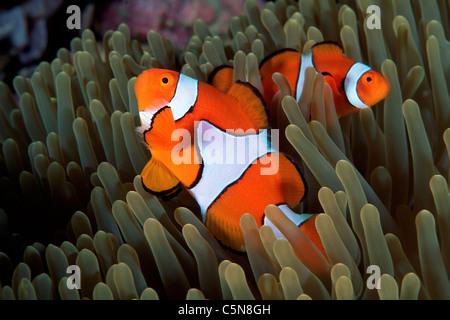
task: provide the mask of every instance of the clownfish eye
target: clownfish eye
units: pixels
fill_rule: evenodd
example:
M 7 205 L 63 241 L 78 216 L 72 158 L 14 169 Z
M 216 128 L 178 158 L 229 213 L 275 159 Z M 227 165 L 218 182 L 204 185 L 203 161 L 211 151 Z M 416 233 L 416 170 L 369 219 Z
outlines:
M 373 77 L 367 76 L 366 78 L 366 82 L 370 83 L 373 79 L 371 78 Z
M 159 76 L 159 85 L 164 88 L 167 88 L 165 89 L 172 87 L 172 86 L 176 81 L 173 75 L 169 72 L 165 72 Z

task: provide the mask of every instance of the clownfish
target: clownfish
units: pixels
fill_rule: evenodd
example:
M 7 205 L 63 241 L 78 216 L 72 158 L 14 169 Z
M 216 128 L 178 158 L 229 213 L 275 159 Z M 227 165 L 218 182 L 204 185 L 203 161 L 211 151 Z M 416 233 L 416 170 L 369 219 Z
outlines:
M 189 187 L 194 185 L 198 179 L 198 158 L 195 152 L 191 152 L 192 158 L 192 169 L 180 171 L 176 177 L 166 166 L 172 162 L 170 150 L 174 149 L 180 141 L 172 141 L 172 134 L 177 129 L 186 129 L 193 138 L 195 121 L 207 119 L 223 130 L 240 128 L 245 131 L 249 129 L 259 130 L 268 127 L 267 109 L 258 92 L 249 84 L 241 82 L 234 84 L 226 94 L 205 83 L 174 71 L 161 69 L 149 69 L 140 74 L 135 82 L 135 91 L 139 109 L 139 114 L 142 124 L 139 134 L 150 148 L 152 155 L 150 162 L 145 166 L 142 175 L 144 185 L 156 195 L 165 196 L 170 196 L 178 192 L 182 185 Z
M 325 82 L 331 87 L 338 118 L 358 112 L 362 108 L 371 107 L 386 97 L 389 92 L 389 84 L 385 77 L 365 64 L 344 57 L 342 48 L 336 43 L 327 41 L 315 44 L 312 48 L 310 53 L 302 54 L 294 49 L 287 48 L 276 51 L 264 58 L 260 63 L 259 70 L 265 101 L 269 107 L 271 116 L 276 120 L 277 116 L 277 105 L 273 100 L 279 88 L 272 79 L 272 75 L 276 72 L 282 73 L 289 82 L 293 95 L 297 101 L 300 99 L 303 89 L 305 77 L 305 72 L 308 67 L 314 67 L 317 73 L 321 73 L 324 77 Z M 225 88 L 229 85 L 220 84 L 225 82 L 229 83 L 233 68 L 225 66 L 214 71 L 209 81 L 214 85 Z
M 149 69 L 140 74 L 135 83 L 135 89 L 142 126 L 137 128 L 137 132 L 151 151 L 152 157 L 141 172 L 142 184 L 148 192 L 159 195 L 174 196 L 184 186 L 196 200 L 200 207 L 203 220 L 208 229 L 224 246 L 241 252 L 245 251 L 245 243 L 239 220 L 244 213 L 253 214 L 259 228 L 265 223 L 272 227 L 276 235 L 283 236 L 263 214 L 267 205 L 276 204 L 297 225 L 304 231 L 323 253 L 323 248 L 314 225 L 315 215 L 295 213 L 292 209 L 301 202 L 308 190 L 299 168 L 285 155 L 276 150 L 269 139 L 268 115 L 264 100 L 257 90 L 248 83 L 238 81 L 232 84 L 226 93 L 215 87 L 173 71 L 154 69 Z M 268 174 L 261 173 L 271 165 L 271 160 L 276 162 L 275 170 Z M 250 151 L 243 156 L 239 159 L 243 150 Z M 180 136 L 174 132 L 186 133 Z M 237 147 L 244 146 L 244 150 Z M 254 141 L 258 142 L 255 148 Z

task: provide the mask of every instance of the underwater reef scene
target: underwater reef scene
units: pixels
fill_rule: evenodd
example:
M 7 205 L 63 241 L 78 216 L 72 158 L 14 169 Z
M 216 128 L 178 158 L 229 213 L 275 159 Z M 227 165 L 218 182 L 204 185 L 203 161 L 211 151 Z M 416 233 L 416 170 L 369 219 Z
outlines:
M 388 1 L 282 0 L 266 3 L 262 9 L 255 0 L 246 0 L 242 5 L 245 13 L 229 19 L 227 36 L 218 37 L 203 20 L 196 20 L 186 48 L 176 49 L 172 40 L 150 30 L 144 43 L 132 38 L 128 25 L 120 24 L 116 30 L 107 30 L 99 40 L 89 28 L 71 41 L 70 48 L 61 48 L 53 61 L 39 63 L 31 77 L 15 76 L 12 89 L 0 82 L 0 299 L 106 300 L 111 299 L 284 299 L 316 300 L 379 299 L 450 299 L 450 96 L 450 46 L 449 1 L 415 0 Z M 304 252 L 312 250 L 297 227 L 276 206 L 267 206 L 265 214 L 285 235 L 286 239 L 277 239 L 269 226 L 258 227 L 252 215 L 244 214 L 240 222 L 245 241 L 246 254 L 239 254 L 222 246 L 202 222 L 198 205 L 186 190 L 168 201 L 153 195 L 143 189 L 140 174 L 150 158 L 150 152 L 137 138 L 135 128 L 141 125 L 134 87 L 137 76 L 150 67 L 174 70 L 204 82 L 215 67 L 226 64 L 234 67 L 233 80 L 246 80 L 262 91 L 258 65 L 264 58 L 278 49 L 291 48 L 307 53 L 314 44 L 325 40 L 341 43 L 346 57 L 367 64 L 384 75 L 390 86 L 389 96 L 375 106 L 338 119 L 330 89 L 322 75 L 307 69 L 302 95 L 297 102 L 282 73 L 273 76 L 280 89 L 277 123 L 271 124 L 280 129 L 280 149 L 296 161 L 303 173 L 308 186 L 307 196 L 294 211 L 317 214 L 315 224 L 328 259 L 315 259 Z M 80 268 L 81 290 L 70 289 L 67 281 L 71 274 L 67 269 L 74 264 Z M 369 28 L 371 16 L 366 10 L 373 3 L 381 8 L 381 28 Z M 370 265 L 380 269 L 378 287 L 369 286 L 373 273 Z

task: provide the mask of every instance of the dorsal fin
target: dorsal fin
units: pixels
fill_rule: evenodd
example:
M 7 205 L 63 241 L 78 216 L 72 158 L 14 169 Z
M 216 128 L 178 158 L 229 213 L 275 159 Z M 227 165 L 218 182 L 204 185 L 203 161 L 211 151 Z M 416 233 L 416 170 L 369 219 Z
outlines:
M 265 69 L 268 68 L 277 71 L 281 68 L 276 66 L 281 64 L 281 65 L 285 64 L 286 59 L 299 58 L 300 54 L 297 50 L 289 48 L 285 48 L 273 52 L 262 60 L 259 65 L 259 68 L 262 75 L 265 73 Z
M 272 102 L 274 97 L 279 90 L 279 88 L 272 79 L 273 74 L 277 72 L 282 74 L 288 81 L 291 87 L 292 92 L 295 93 L 295 85 L 299 77 L 301 57 L 301 55 L 296 49 L 285 48 L 274 52 L 263 59 L 260 64 L 259 69 L 264 98 L 269 108 L 274 123 L 277 123 L 277 104 Z
M 244 111 L 250 118 L 254 123 L 254 130 L 263 129 L 268 127 L 270 119 L 266 104 L 264 99 L 256 88 L 249 83 L 238 80 L 234 83 L 232 85 L 228 91 L 227 94 L 231 96 L 238 101 L 240 106 Z
M 337 43 L 332 41 L 323 41 L 325 42 L 321 42 L 314 45 L 311 50 L 312 50 L 313 58 L 317 57 L 321 57 L 328 58 L 335 57 L 339 58 L 342 57 L 343 51 L 342 47 Z
M 211 73 L 208 78 L 208 84 L 210 84 L 225 93 L 227 93 L 233 84 L 233 78 L 234 70 L 232 66 L 226 65 L 222 65 L 217 67 L 211 72 Z
M 336 74 L 344 73 L 344 77 L 346 72 L 344 71 L 346 67 L 345 63 L 346 59 L 343 55 L 343 51 L 341 47 L 336 43 L 327 41 L 328 42 L 322 42 L 314 45 L 311 50 L 312 58 L 313 65 L 317 71 L 321 73 L 326 72 L 332 74 L 332 76 L 336 76 Z

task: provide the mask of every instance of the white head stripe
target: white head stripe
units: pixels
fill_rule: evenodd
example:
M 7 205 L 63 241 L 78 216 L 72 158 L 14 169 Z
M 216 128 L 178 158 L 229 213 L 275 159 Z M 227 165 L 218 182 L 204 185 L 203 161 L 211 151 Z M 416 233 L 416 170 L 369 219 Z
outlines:
M 182 74 L 180 74 L 177 86 L 175 92 L 174 96 L 168 105 L 171 107 L 173 115 L 175 120 L 178 120 L 184 116 L 196 102 L 198 93 L 198 80 L 189 77 Z
M 309 54 L 302 54 L 301 61 L 299 76 L 297 83 L 296 92 L 296 100 L 298 101 L 301 96 L 304 84 L 305 74 L 306 69 L 309 67 L 314 67 L 312 59 L 312 53 L 307 53 Z
M 371 69 L 370 67 L 361 63 L 357 62 L 352 66 L 348 72 L 344 81 L 344 86 L 346 95 L 350 103 L 354 106 L 361 109 L 363 108 L 367 108 L 368 106 L 362 102 L 358 94 L 357 89 L 357 84 L 362 75 Z

